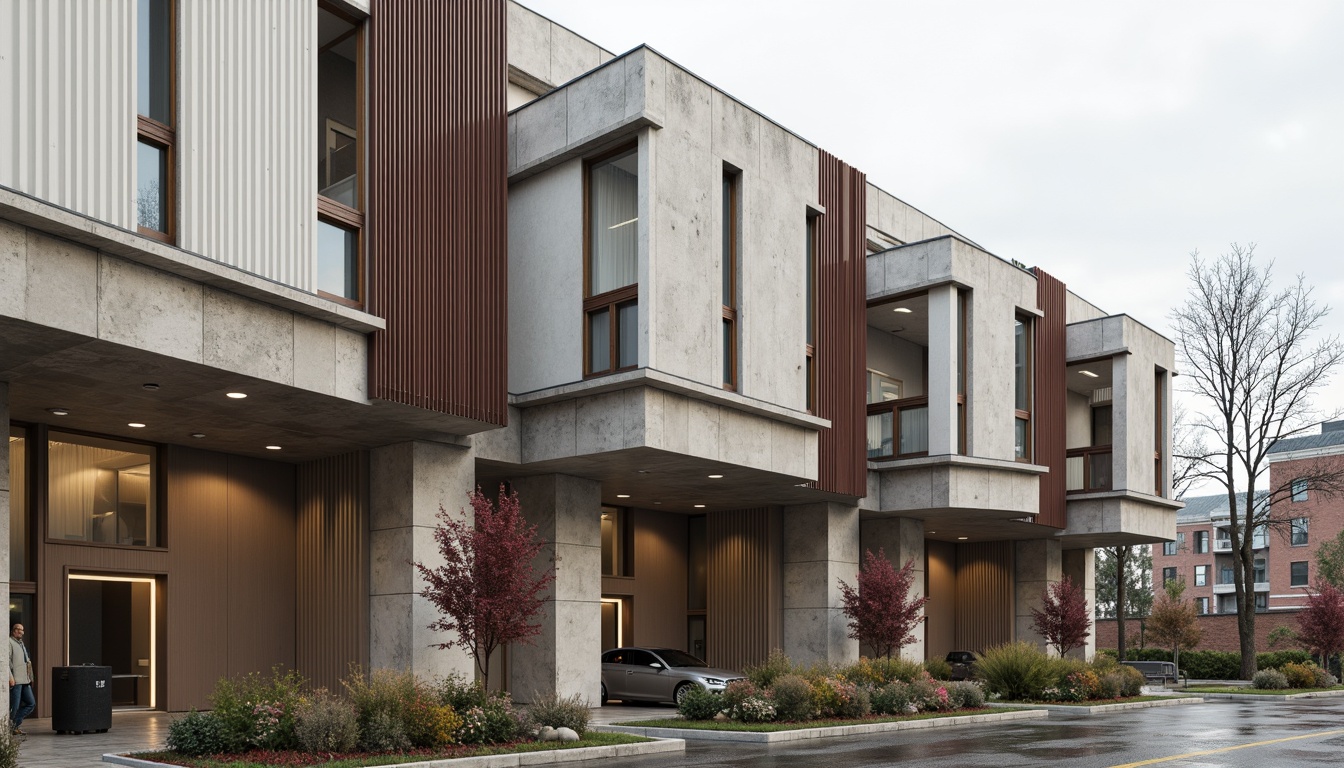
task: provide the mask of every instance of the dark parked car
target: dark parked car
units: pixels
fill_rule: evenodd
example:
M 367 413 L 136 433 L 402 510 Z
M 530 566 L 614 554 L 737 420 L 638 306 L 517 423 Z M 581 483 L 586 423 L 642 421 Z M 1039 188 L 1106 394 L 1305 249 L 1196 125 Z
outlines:
M 742 673 L 709 667 L 704 661 L 679 650 L 663 648 L 618 648 L 602 653 L 602 668 L 601 700 L 604 705 L 609 698 L 624 701 L 640 700 L 657 702 L 671 701 L 679 704 L 686 694 L 696 687 L 713 692 L 722 692 L 729 682 L 743 678 Z
M 950 679 L 954 681 L 970 680 L 973 676 L 973 665 L 977 657 L 976 653 L 969 651 L 952 651 L 947 654 L 945 661 L 951 668 L 951 674 Z

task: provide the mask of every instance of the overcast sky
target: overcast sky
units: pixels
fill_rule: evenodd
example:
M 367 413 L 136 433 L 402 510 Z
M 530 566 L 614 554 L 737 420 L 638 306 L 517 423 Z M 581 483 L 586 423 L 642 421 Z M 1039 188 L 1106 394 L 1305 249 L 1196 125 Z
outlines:
M 523 0 L 524 4 L 619 54 L 643 42 L 826 150 L 866 172 L 869 180 L 1002 257 L 1040 266 L 1110 313 L 1125 312 L 1170 336 L 1170 310 L 1184 298 L 1190 252 L 1217 256 L 1232 242 L 1257 244 L 1257 255 L 1274 258 L 1278 285 L 1305 273 L 1319 300 L 1336 308 L 1327 321 L 1329 333 L 1344 332 L 1344 263 L 1339 230 L 1344 224 L 1344 2 L 872 2 L 556 0 Z M 1344 370 L 1322 399 L 1331 408 L 1344 405 Z

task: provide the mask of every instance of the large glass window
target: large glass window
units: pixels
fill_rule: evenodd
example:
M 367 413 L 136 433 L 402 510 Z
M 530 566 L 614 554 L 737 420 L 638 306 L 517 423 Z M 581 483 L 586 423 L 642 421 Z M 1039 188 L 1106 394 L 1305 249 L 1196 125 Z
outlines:
M 1019 317 L 1015 319 L 1014 334 L 1014 356 L 1015 430 L 1015 458 L 1022 461 L 1032 461 L 1031 413 L 1032 405 L 1032 358 L 1031 321 L 1024 317 Z
M 9 473 L 10 581 L 29 581 L 28 540 L 28 463 L 27 449 L 29 443 L 25 429 L 11 426 L 8 437 Z
M 637 149 L 632 148 L 591 162 L 588 167 L 587 180 L 586 297 L 584 303 L 586 334 L 586 375 L 602 374 L 637 367 L 639 354 L 638 297 L 638 208 L 639 186 Z
M 1267 572 L 1267 560 L 1264 558 L 1255 558 L 1253 561 L 1253 581 L 1258 584 L 1266 583 L 1268 581 Z
M 319 294 L 342 303 L 358 306 L 364 299 L 363 270 L 361 261 L 364 193 L 361 174 L 363 163 L 362 131 L 363 99 L 362 92 L 363 44 L 362 25 L 358 20 L 328 8 L 318 7 L 317 74 L 318 78 L 316 139 L 318 204 L 317 251 L 317 290 Z
M 633 575 L 632 564 L 632 538 L 627 511 L 621 508 L 602 506 L 601 511 L 601 549 L 602 575 L 626 577 Z
M 173 81 L 173 3 L 169 0 L 138 0 L 137 9 L 137 145 L 135 200 L 138 232 L 170 242 L 173 235 L 173 149 L 175 142 Z
M 1194 547 L 1193 552 L 1197 554 L 1205 554 L 1209 552 L 1209 535 L 1208 531 L 1194 531 Z
M 318 220 L 318 246 L 317 250 L 318 268 L 317 287 L 320 292 L 355 301 L 360 298 L 359 231 L 342 227 L 325 220 Z
M 159 546 L 156 494 L 156 452 L 152 447 L 108 439 L 54 432 L 48 435 L 48 534 L 51 539 L 134 546 Z
M 1176 581 L 1178 577 L 1178 569 L 1175 567 L 1165 567 L 1163 570 L 1163 584 L 1170 582 Z
M 1177 554 L 1177 541 L 1168 541 L 1163 543 L 1163 554 L 1168 556 Z

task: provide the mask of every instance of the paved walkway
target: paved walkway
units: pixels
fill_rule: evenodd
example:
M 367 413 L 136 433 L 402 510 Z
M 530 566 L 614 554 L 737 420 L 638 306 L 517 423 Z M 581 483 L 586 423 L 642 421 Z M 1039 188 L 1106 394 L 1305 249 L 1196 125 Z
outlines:
M 102 764 L 101 755 L 110 752 L 122 752 L 151 749 L 161 746 L 166 741 L 168 725 L 174 716 L 160 712 L 135 711 L 114 712 L 112 727 L 106 734 L 58 734 L 51 730 L 50 718 L 29 718 L 23 724 L 23 729 L 28 735 L 23 737 L 18 764 L 24 768 L 85 768 Z

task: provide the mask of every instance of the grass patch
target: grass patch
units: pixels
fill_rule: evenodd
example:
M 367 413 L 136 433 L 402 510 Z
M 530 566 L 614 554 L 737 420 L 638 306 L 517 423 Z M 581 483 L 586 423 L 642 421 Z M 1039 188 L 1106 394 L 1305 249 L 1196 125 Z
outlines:
M 296 767 L 320 765 L 330 768 L 356 768 L 488 755 L 523 753 L 627 744 L 652 741 L 646 738 L 627 734 L 589 731 L 579 742 L 520 742 L 512 744 L 487 746 L 461 746 L 443 750 L 415 750 L 410 752 L 359 756 L 315 754 L 293 751 L 276 752 L 256 751 L 234 756 L 186 757 L 170 751 L 132 754 L 135 758 L 191 768 L 273 768 L 277 766 L 292 766 Z
M 1184 696 L 1164 696 L 1142 695 L 1128 698 L 1093 700 L 1078 702 L 1050 701 L 1046 702 L 1011 701 L 1006 703 L 1023 706 L 1043 705 L 1058 706 L 1087 707 L 1144 702 L 1184 698 L 1191 698 Z M 1197 689 L 1189 689 L 1193 691 Z
M 808 729 L 947 718 L 977 714 L 1016 711 L 1008 708 L 982 708 L 943 712 L 923 713 L 915 715 L 895 716 L 874 716 L 851 719 L 837 719 L 749 724 L 740 722 L 696 721 L 673 718 L 618 722 L 612 725 L 624 726 L 743 732 L 760 732 L 764 733 Z
M 1205 686 L 1182 689 L 1183 692 L 1198 693 L 1233 694 L 1241 694 L 1267 696 L 1282 696 L 1309 693 L 1340 691 L 1344 690 L 1344 686 L 1337 686 L 1329 688 L 1296 688 L 1272 690 L 1233 686 Z

